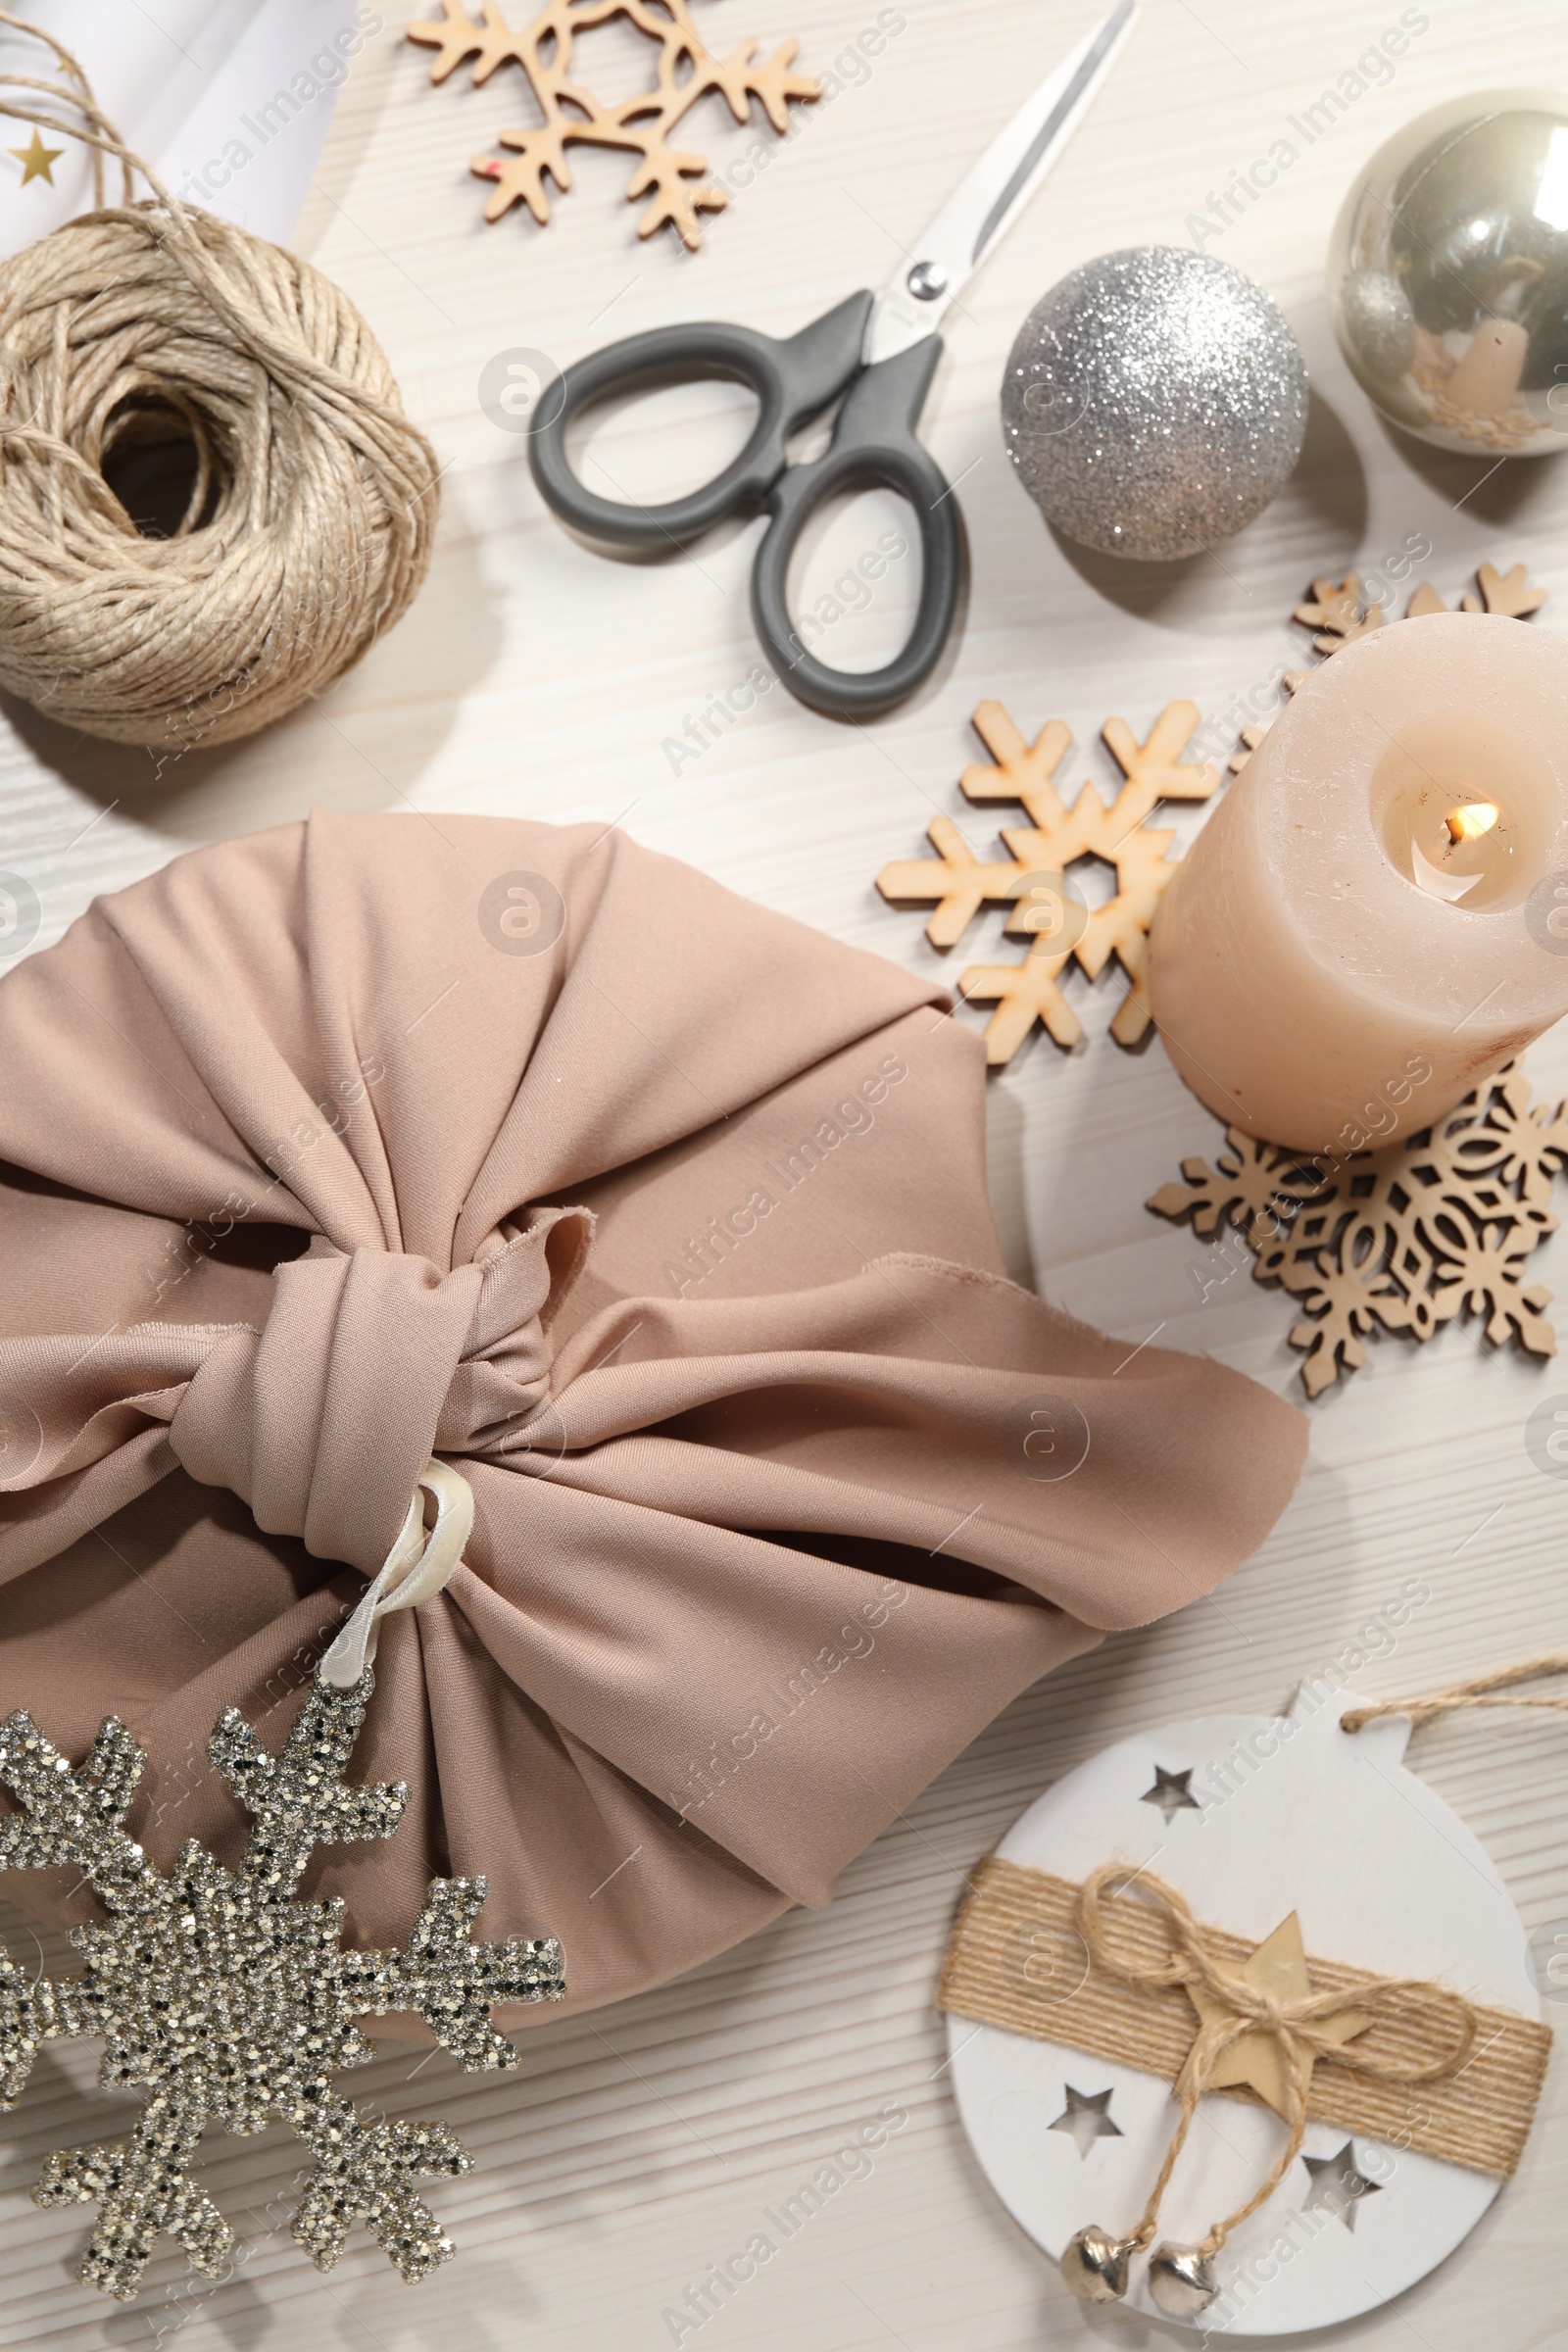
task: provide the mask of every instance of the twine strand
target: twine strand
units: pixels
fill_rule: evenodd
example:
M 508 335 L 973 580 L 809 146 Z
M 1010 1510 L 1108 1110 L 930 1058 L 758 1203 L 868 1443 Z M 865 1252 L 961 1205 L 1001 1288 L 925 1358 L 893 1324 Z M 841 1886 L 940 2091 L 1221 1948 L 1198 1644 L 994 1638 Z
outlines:
M 77 86 L 74 90 L 0 68 L 0 85 L 37 89 L 53 97 L 63 98 L 101 129 L 110 128 L 95 104 L 85 73 L 72 51 L 48 28 L 0 9 L 0 23 L 41 41 L 54 53 L 63 70 Z M 91 162 L 95 210 L 104 203 L 103 155 L 95 150 Z M 129 164 L 122 161 L 123 200 L 127 205 L 133 197 L 133 176 Z M 39 126 L 59 129 L 79 137 L 70 126 L 44 122 Z M 85 142 L 97 149 L 97 141 Z
M 1332 1989 L 1287 2002 L 1221 1966 L 1209 1935 L 1177 1889 L 1147 1874 L 1113 1862 L 1095 1870 L 1077 1891 L 1076 1921 L 1093 1963 L 1131 1985 L 1147 1988 L 1200 1987 L 1221 2006 L 1221 2014 L 1201 2025 L 1173 2086 L 1181 2111 L 1153 2187 L 1130 2242 L 1140 2252 L 1153 2238 L 1160 2207 L 1200 2100 L 1225 2053 L 1245 2034 L 1262 2032 L 1277 2042 L 1287 2102 L 1288 2137 L 1261 2184 L 1247 2202 L 1211 2228 L 1199 2249 L 1207 2258 L 1218 2252 L 1231 2231 L 1264 2204 L 1283 2180 L 1302 2146 L 1307 2117 L 1307 2090 L 1316 2058 L 1332 2055 L 1376 2079 L 1409 2084 L 1435 2081 L 1461 2069 L 1475 2045 L 1478 2021 L 1472 2005 L 1451 1988 L 1424 1979 L 1377 1979 L 1365 1987 Z M 1332 2021 L 1353 2011 L 1371 2024 L 1381 2016 L 1401 2015 L 1423 2007 L 1432 2023 L 1444 2021 L 1452 2028 L 1452 2048 L 1426 2062 L 1354 2049 L 1327 2030 Z M 1150 1962 L 1115 1948 L 1102 1905 L 1107 1891 L 1126 1887 L 1135 1878 L 1153 1907 L 1164 1911 L 1170 1938 L 1168 1959 Z
M 1568 1712 L 1568 1697 L 1540 1694 L 1512 1694 L 1511 1687 L 1523 1682 L 1568 1673 L 1568 1651 L 1552 1651 L 1478 1676 L 1428 1696 L 1382 1701 L 1347 1712 L 1341 1718 L 1341 1728 L 1353 1734 L 1373 1720 L 1403 1714 L 1416 1729 L 1450 1712 L 1493 1706 L 1541 1711 Z

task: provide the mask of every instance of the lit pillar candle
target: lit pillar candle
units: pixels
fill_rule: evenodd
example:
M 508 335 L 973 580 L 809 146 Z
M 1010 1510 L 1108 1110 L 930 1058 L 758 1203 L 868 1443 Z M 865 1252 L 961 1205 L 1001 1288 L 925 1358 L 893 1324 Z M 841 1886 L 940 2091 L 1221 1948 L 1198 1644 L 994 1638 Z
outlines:
M 1257 1135 L 1306 1152 L 1344 1152 L 1425 1127 L 1568 1009 L 1568 645 L 1510 617 L 1446 613 L 1397 622 L 1343 648 L 1302 685 L 1214 812 L 1167 889 L 1152 929 L 1150 990 L 1154 1019 L 1178 1072 L 1218 1117 Z
M 1497 416 L 1516 401 L 1530 347 L 1529 332 L 1520 322 L 1489 318 L 1477 328 L 1470 345 L 1443 388 L 1451 405 L 1479 416 Z

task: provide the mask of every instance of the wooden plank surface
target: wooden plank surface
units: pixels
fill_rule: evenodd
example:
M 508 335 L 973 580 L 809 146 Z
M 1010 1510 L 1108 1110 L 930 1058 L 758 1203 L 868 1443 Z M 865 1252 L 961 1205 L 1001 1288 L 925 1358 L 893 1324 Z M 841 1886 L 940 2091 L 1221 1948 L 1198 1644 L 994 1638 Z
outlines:
M 1047 533 L 1004 464 L 995 405 L 1003 358 L 1026 310 L 1068 267 L 1122 244 L 1194 241 L 1193 219 L 1400 14 L 1336 0 L 1296 12 L 1224 0 L 1148 0 L 1117 73 L 1048 187 L 956 310 L 923 429 L 960 493 L 973 564 L 963 632 L 926 692 L 874 725 L 835 727 L 772 689 L 694 760 L 664 748 L 755 663 L 745 593 L 758 523 L 726 526 L 683 562 L 606 563 L 559 531 L 531 489 L 521 444 L 481 412 L 477 378 L 495 353 L 537 350 L 564 364 L 615 332 L 711 315 L 789 332 L 845 291 L 874 283 L 1031 80 L 1096 18 L 1097 2 L 901 0 L 880 54 L 854 49 L 880 13 L 870 0 L 697 0 L 715 46 L 799 34 L 808 70 L 842 59 L 840 91 L 780 145 L 704 106 L 689 131 L 736 187 L 697 256 L 636 241 L 617 160 L 581 150 L 548 231 L 516 216 L 487 229 L 466 162 L 519 111 L 505 82 L 431 90 L 400 0 L 380 0 L 381 24 L 344 90 L 298 243 L 361 303 L 448 470 L 435 573 L 398 632 L 312 710 L 260 739 L 152 774 L 146 756 L 84 743 L 15 706 L 0 719 L 0 863 L 33 881 L 50 942 L 89 901 L 188 848 L 324 807 L 601 817 L 808 921 L 927 971 L 919 915 L 884 906 L 870 883 L 887 858 L 916 855 L 933 811 L 956 813 L 974 703 L 998 696 L 1029 731 L 1054 714 L 1073 725 L 1077 770 L 1109 780 L 1098 726 L 1191 695 L 1211 723 L 1301 651 L 1287 617 L 1311 572 L 1373 565 L 1420 532 L 1435 550 L 1425 569 L 1451 602 L 1478 559 L 1523 560 L 1553 594 L 1541 626 L 1568 628 L 1568 468 L 1421 454 L 1381 427 L 1338 362 L 1322 305 L 1322 253 L 1340 197 L 1370 149 L 1418 110 L 1468 89 L 1568 83 L 1568 23 L 1552 0 L 1434 0 L 1390 83 L 1369 87 L 1208 250 L 1258 276 L 1290 316 L 1313 371 L 1314 416 L 1303 467 L 1270 512 L 1218 556 L 1150 576 L 1076 554 Z M 74 2283 L 82 2215 L 36 2212 L 25 2193 L 46 2149 L 111 2128 L 91 2049 L 54 2046 L 0 2134 L 0 2345 L 78 2352 L 178 2343 L 181 2352 L 399 2352 L 427 2344 L 640 2352 L 676 2340 L 665 2313 L 879 2110 L 903 2117 L 868 2164 L 687 2342 L 707 2352 L 988 2352 L 1153 2341 L 1144 2323 L 1083 2316 L 989 2193 L 956 2127 L 930 1994 L 963 1871 L 1045 1783 L 1111 1739 L 1181 1716 L 1282 1704 L 1297 1678 L 1333 1662 L 1367 1693 L 1423 1686 L 1564 1641 L 1563 1489 L 1526 1456 L 1523 1421 L 1566 1378 L 1452 1328 L 1424 1351 L 1385 1340 L 1355 1381 L 1315 1405 L 1309 1471 L 1270 1544 L 1212 1602 L 1108 1645 L 1022 1697 L 848 1874 L 829 1912 L 794 1915 L 682 1984 L 525 2038 L 518 2073 L 491 2086 L 395 2053 L 355 2083 L 390 2109 L 450 2117 L 478 2163 L 437 2194 L 462 2255 L 420 2289 L 405 2289 L 362 2234 L 322 2281 L 286 2237 L 295 2150 L 281 2132 L 209 2145 L 204 2178 L 244 2240 L 231 2279 L 188 2282 L 166 2249 L 139 2303 L 120 2310 Z M 1217 1133 L 1154 1048 L 1126 1056 L 1103 1035 L 1120 989 L 1076 986 L 1089 1042 L 1071 1056 L 1040 1039 L 991 1088 L 993 1200 L 1015 1273 L 1114 1333 L 1204 1350 L 1295 1394 L 1289 1303 L 1143 1211 L 1144 1198 Z M 1335 2338 L 1370 2352 L 1528 2352 L 1568 2342 L 1559 2223 L 1568 2178 L 1568 2097 L 1556 2067 L 1525 2167 L 1464 2250 L 1420 2288 Z M 1492 1849 L 1531 1923 L 1568 1916 L 1568 1745 L 1558 1728 L 1491 1723 L 1424 1734 L 1415 1757 Z M 603 447 L 629 487 L 654 485 L 662 459 L 697 477 L 738 414 L 723 390 L 617 416 Z M 820 594 L 891 517 L 862 500 L 816 549 L 806 593 Z M 1389 1654 L 1369 1656 L 1358 1631 L 1412 1572 L 1433 1589 Z M 892 642 L 913 564 L 836 629 L 866 651 Z M 606 89 L 633 88 L 638 45 L 612 27 L 592 37 Z M 1541 1091 L 1568 1092 L 1568 1037 L 1529 1054 Z M 1559 1296 L 1568 1285 L 1562 1236 L 1537 1261 Z M 8 1908 L 0 1923 L 24 1957 L 32 1931 Z

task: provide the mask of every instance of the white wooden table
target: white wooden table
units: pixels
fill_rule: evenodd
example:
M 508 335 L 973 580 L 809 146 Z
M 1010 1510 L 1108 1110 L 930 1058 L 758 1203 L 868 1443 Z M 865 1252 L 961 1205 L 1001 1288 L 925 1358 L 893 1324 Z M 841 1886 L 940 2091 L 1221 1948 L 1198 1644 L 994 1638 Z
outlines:
M 1237 0 L 1150 0 L 1110 85 L 1032 210 L 954 312 L 924 430 L 960 493 L 973 558 L 964 628 L 936 681 L 909 706 L 860 731 L 830 725 L 773 690 L 693 761 L 662 747 L 754 664 L 745 592 L 755 522 L 659 566 L 602 562 L 558 530 L 532 489 L 521 443 L 481 413 L 476 382 L 492 354 L 530 347 L 565 363 L 612 333 L 711 314 L 786 333 L 843 291 L 873 284 L 1028 84 L 1098 16 L 1100 0 L 899 1 L 905 24 L 710 222 L 701 255 L 636 242 L 617 159 L 575 149 L 575 188 L 545 232 L 518 215 L 487 229 L 466 162 L 520 112 L 507 81 L 428 87 L 428 57 L 402 42 L 405 0 L 380 0 L 383 22 L 343 93 L 298 243 L 364 307 L 448 470 L 434 575 L 398 632 L 308 714 L 227 753 L 191 755 L 155 786 L 145 757 L 76 740 L 15 708 L 0 722 L 0 864 L 28 874 L 43 900 L 45 945 L 90 901 L 188 848 L 325 807 L 603 818 L 809 922 L 929 971 L 919 915 L 883 906 L 871 878 L 957 799 L 975 702 L 999 696 L 1029 731 L 1054 714 L 1074 725 L 1084 772 L 1108 777 L 1098 726 L 1118 712 L 1140 731 L 1177 695 L 1217 715 L 1301 650 L 1288 615 L 1311 572 L 1373 566 L 1417 531 L 1434 545 L 1426 572 L 1451 602 L 1479 559 L 1523 560 L 1554 595 L 1541 626 L 1568 626 L 1568 466 L 1418 454 L 1384 431 L 1342 368 L 1324 318 L 1321 262 L 1337 203 L 1366 154 L 1414 112 L 1465 90 L 1568 82 L 1568 24 L 1555 0 L 1433 0 L 1391 83 L 1368 89 L 1209 250 L 1255 274 L 1292 318 L 1314 377 L 1314 425 L 1297 481 L 1220 559 L 1151 576 L 1072 554 L 1050 536 L 1004 463 L 996 404 L 1003 358 L 1025 311 L 1070 266 L 1118 245 L 1192 242 L 1194 216 L 1399 14 L 1341 0 L 1293 11 Z M 295 2150 L 283 2134 L 209 2144 L 204 2177 L 245 2241 L 230 2281 L 189 2281 L 166 2247 L 136 2306 L 107 2305 L 72 2278 L 85 2217 L 35 2211 L 25 2194 L 43 2151 L 102 2128 L 92 2050 L 57 2045 L 0 2136 L 0 2344 L 85 2352 L 178 2343 L 181 2352 L 360 2352 L 461 2342 L 481 2352 L 652 2352 L 675 2339 L 665 2313 L 887 2102 L 907 2114 L 873 2161 L 685 2342 L 708 2352 L 975 2352 L 1155 2340 L 1145 2323 L 1083 2315 L 989 2192 L 955 2121 L 931 1992 L 953 1904 L 967 1867 L 1048 1779 L 1133 1728 L 1229 1708 L 1280 1708 L 1298 1677 L 1336 1659 L 1366 1693 L 1417 1688 L 1564 1641 L 1563 1488 L 1531 1465 L 1521 1433 L 1531 1406 L 1568 1379 L 1452 1328 L 1425 1350 L 1386 1339 L 1363 1373 L 1315 1406 L 1308 1472 L 1275 1536 L 1214 1602 L 1105 1647 L 1023 1696 L 850 1872 L 828 1913 L 796 1913 L 699 1974 L 616 2009 L 526 2036 L 516 2075 L 476 2087 L 444 2059 L 391 2055 L 355 2086 L 394 2107 L 449 2115 L 479 2162 L 438 2196 L 462 2254 L 421 2288 L 405 2289 L 362 2232 L 323 2281 L 286 2237 Z M 1042 1037 L 991 1085 L 993 1200 L 1014 1272 L 1113 1332 L 1207 1351 L 1296 1396 L 1289 1303 L 1145 1213 L 1145 1196 L 1218 1133 L 1154 1049 L 1129 1057 L 1103 1034 L 1120 990 L 1078 985 L 1089 1044 L 1066 1057 Z M 1523 2172 L 1447 2268 L 1340 2339 L 1376 2352 L 1517 2352 L 1568 2343 L 1561 2210 L 1568 2180 L 1568 2093 L 1557 2066 Z M 1494 1722 L 1425 1734 L 1416 1756 L 1497 1857 L 1530 1923 L 1568 1915 L 1568 1745 L 1559 1730 Z M 716 47 L 798 33 L 806 67 L 823 69 L 878 18 L 871 0 L 697 0 Z M 694 479 L 739 416 L 728 393 L 660 395 Z M 1354 1667 L 1357 1629 L 1417 1570 L 1433 1589 L 1389 1656 Z M 889 519 L 865 501 L 836 521 L 805 587 L 814 598 Z M 651 486 L 670 443 L 627 414 L 612 424 L 617 478 Z M 887 646 L 901 629 L 911 563 L 840 642 Z M 690 139 L 727 170 L 754 140 L 707 103 Z M 641 45 L 606 30 L 602 87 L 631 89 Z M 1568 1036 L 1528 1056 L 1541 1091 L 1568 1092 Z M 1568 1241 L 1536 1261 L 1560 1296 L 1568 1286 Z

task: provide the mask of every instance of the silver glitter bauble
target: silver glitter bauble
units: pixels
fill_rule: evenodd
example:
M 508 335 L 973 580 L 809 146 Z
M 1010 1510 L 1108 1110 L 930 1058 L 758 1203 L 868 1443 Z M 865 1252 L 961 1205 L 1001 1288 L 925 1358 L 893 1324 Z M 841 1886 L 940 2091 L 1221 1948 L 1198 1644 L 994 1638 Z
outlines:
M 1400 281 L 1379 269 L 1367 267 L 1350 270 L 1342 287 L 1340 315 L 1345 332 L 1368 366 L 1375 368 L 1379 375 L 1396 379 L 1411 366 L 1417 351 L 1416 320 Z
M 1211 2260 L 1198 2247 L 1163 2242 L 1155 2249 L 1149 2266 L 1149 2292 L 1159 2311 L 1172 2318 L 1193 2319 L 1201 2315 L 1215 2300 L 1219 2292 L 1219 2282 Z
M 1307 421 L 1307 376 L 1298 347 L 1278 308 L 1247 275 L 1215 258 L 1177 248 L 1144 247 L 1110 253 L 1072 271 L 1036 305 L 1015 340 L 1003 381 L 1002 408 L 1006 449 L 1025 486 L 1050 522 L 1078 543 L 1118 556 L 1156 561 L 1188 556 L 1239 531 L 1266 507 L 1296 466 Z
M 1345 358 L 1367 395 L 1389 419 L 1437 447 L 1479 455 L 1546 455 L 1568 446 L 1568 96 L 1511 90 L 1453 100 L 1415 119 L 1377 151 L 1349 190 L 1330 240 L 1327 282 L 1329 309 Z

